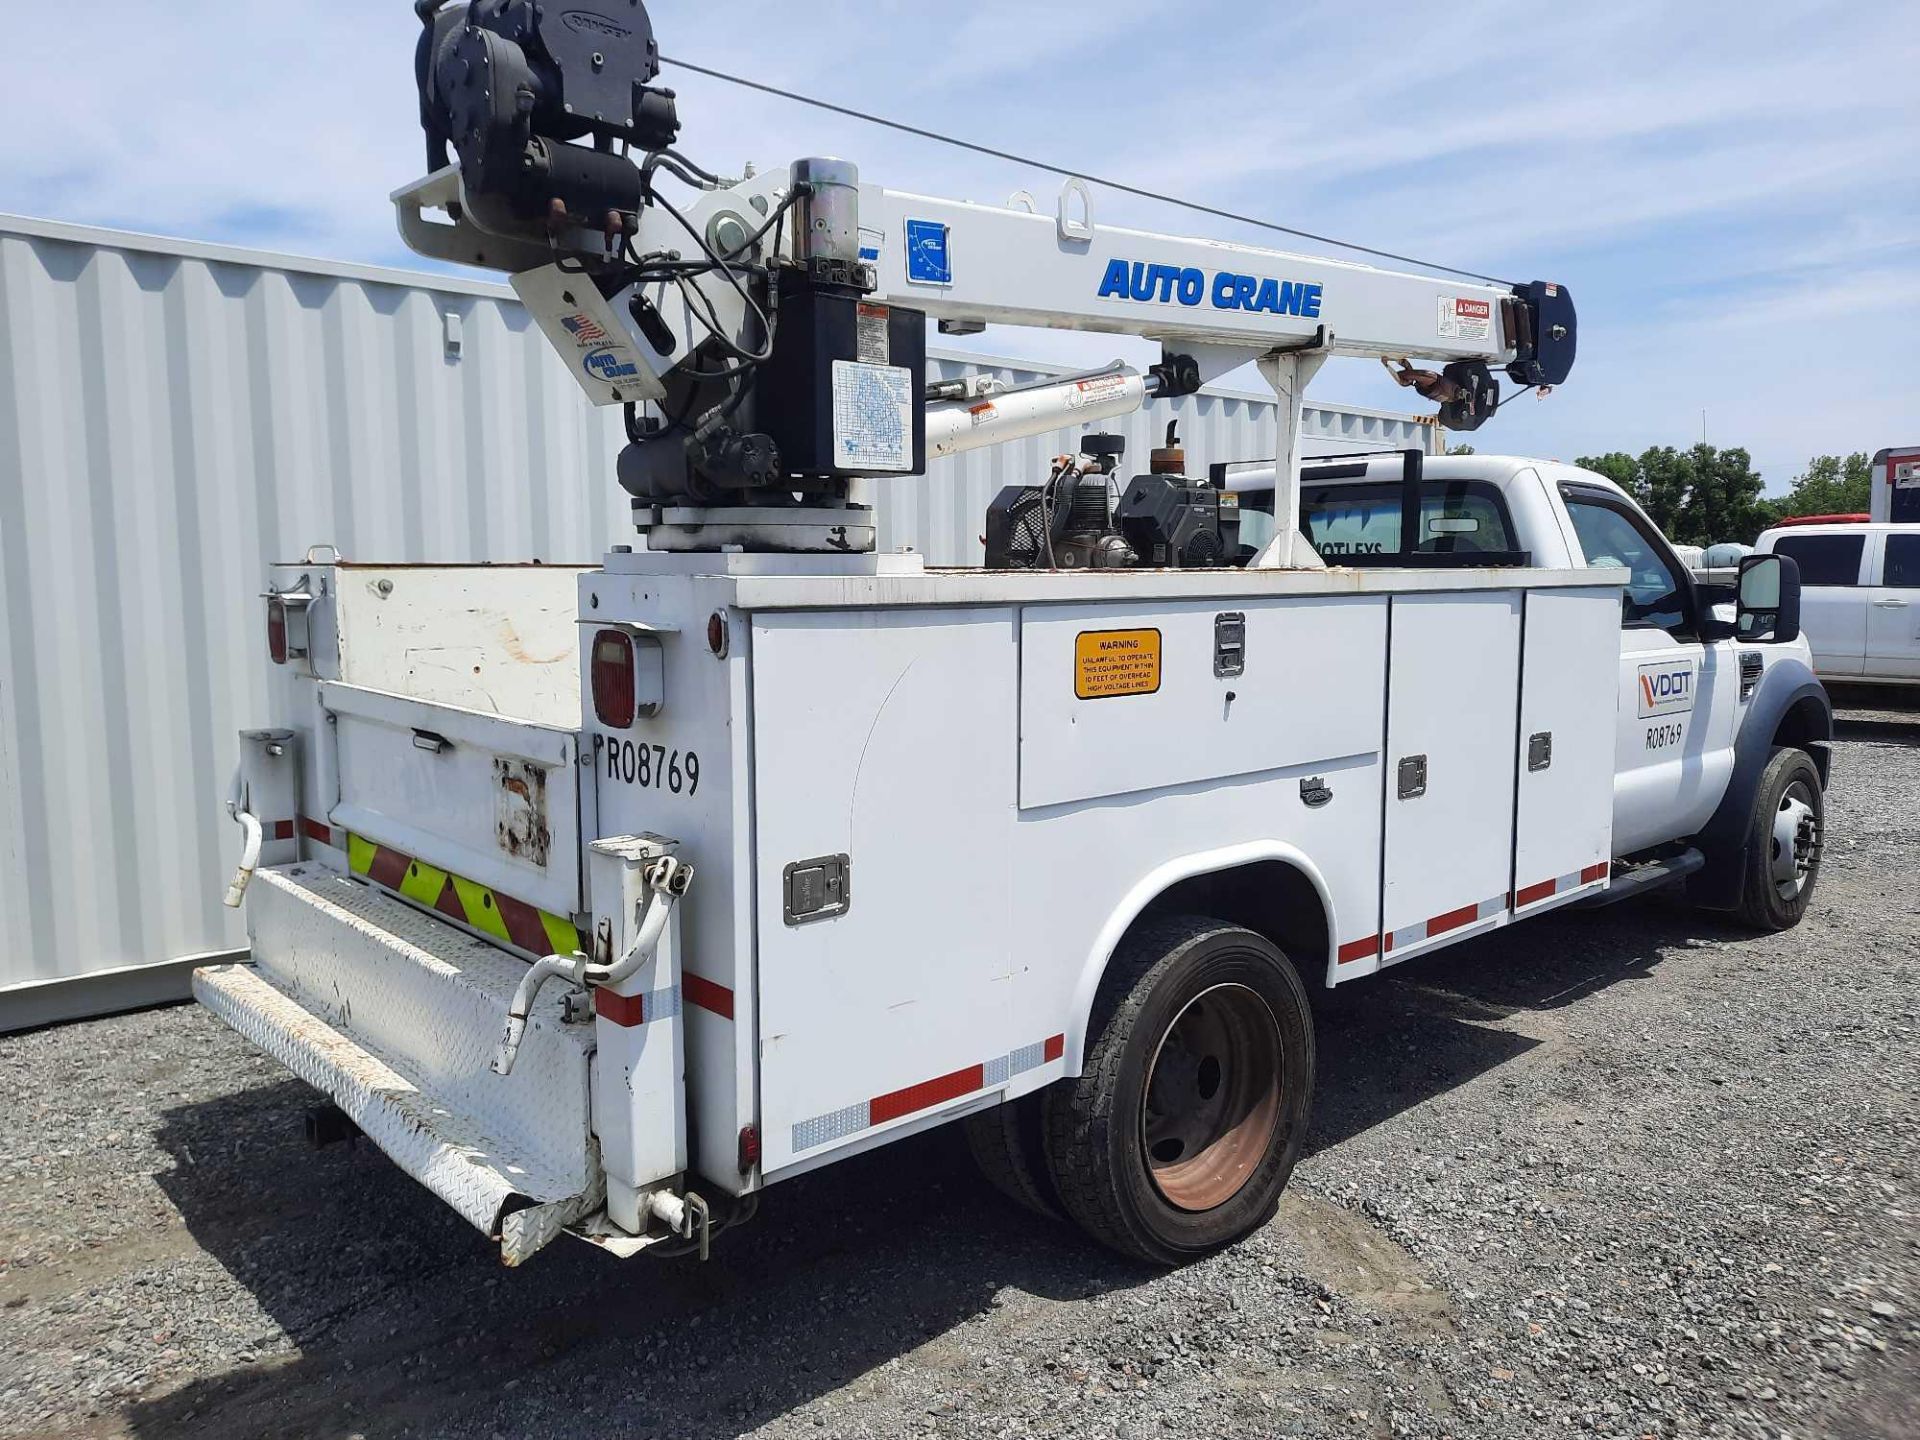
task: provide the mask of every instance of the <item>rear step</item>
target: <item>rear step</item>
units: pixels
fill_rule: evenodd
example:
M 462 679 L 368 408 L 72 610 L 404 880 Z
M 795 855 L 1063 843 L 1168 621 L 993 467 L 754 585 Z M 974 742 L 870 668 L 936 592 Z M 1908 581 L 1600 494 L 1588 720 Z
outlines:
M 503 1079 L 487 1068 L 515 987 L 528 971 L 525 963 L 385 894 L 314 863 L 257 871 L 248 897 L 254 964 L 204 967 L 193 974 L 194 995 L 228 1024 L 329 1096 L 351 1124 L 476 1226 L 499 1241 L 511 1264 L 604 1205 L 605 1185 L 592 1138 L 589 1087 L 595 1027 L 565 1022 L 557 986 L 533 1008 L 514 1074 Z
M 1706 858 L 1700 850 L 1691 847 L 1674 856 L 1644 863 L 1614 875 L 1607 888 L 1575 902 L 1576 908 L 1598 908 L 1634 898 L 1675 883 L 1705 867 Z

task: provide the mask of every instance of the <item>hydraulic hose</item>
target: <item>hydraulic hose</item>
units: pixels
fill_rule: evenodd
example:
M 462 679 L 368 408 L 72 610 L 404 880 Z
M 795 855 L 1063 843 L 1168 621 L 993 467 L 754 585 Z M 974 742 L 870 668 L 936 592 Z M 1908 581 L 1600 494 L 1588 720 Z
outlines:
M 259 820 L 246 809 L 242 769 L 237 764 L 230 785 L 227 807 L 230 816 L 243 828 L 243 854 L 224 898 L 226 908 L 239 908 L 252 875 L 258 864 L 263 837 Z
M 577 986 L 589 987 L 618 984 L 630 977 L 652 957 L 678 897 L 686 892 L 692 868 L 670 857 L 662 857 L 647 868 L 646 880 L 650 890 L 649 902 L 627 950 L 611 965 L 593 965 L 582 951 L 568 956 L 548 955 L 531 966 L 510 1000 L 502 1041 L 490 1066 L 501 1077 L 510 1074 L 525 1033 L 532 1006 L 541 987 L 551 978 L 564 975 Z

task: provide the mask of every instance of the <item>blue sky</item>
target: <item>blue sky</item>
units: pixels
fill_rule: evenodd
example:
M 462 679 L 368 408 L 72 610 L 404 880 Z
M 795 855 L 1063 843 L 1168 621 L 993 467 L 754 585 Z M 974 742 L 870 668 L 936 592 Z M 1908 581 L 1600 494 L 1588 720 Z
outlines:
M 1518 400 L 1471 440 L 1480 449 L 1560 456 L 1698 440 L 1748 447 L 1775 490 L 1813 455 L 1920 441 L 1920 3 L 1617 3 L 1561 6 L 1148 3 L 783 3 L 658 2 L 650 7 L 664 52 L 1172 193 L 1486 273 L 1562 281 L 1581 307 L 1581 358 L 1568 385 L 1544 401 Z M 16 123 L 0 131 L 0 210 L 345 259 L 416 265 L 395 237 L 386 194 L 422 167 L 410 66 L 416 25 L 404 0 L 341 0 L 330 6 L 203 0 L 157 9 L 145 0 L 97 0 L 79 31 L 61 10 L 33 6 L 11 19 L 0 75 Z M 670 70 L 684 122 L 682 149 L 714 169 L 828 152 L 857 160 L 866 178 L 912 190 L 996 203 L 1023 187 L 1049 205 L 1056 179 Z M 1096 193 L 1097 220 L 1285 247 L 1293 243 L 1123 196 Z M 989 329 L 979 348 L 1042 359 L 1104 359 L 1127 348 L 1114 339 Z M 1323 370 L 1315 396 L 1396 409 L 1416 408 L 1373 367 L 1353 360 Z

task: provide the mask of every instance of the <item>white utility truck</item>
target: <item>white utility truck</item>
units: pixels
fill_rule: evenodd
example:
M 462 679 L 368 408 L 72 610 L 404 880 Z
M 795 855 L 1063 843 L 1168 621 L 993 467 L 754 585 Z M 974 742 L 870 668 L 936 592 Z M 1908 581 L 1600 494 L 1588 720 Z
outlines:
M 641 6 L 585 30 L 526 0 L 424 5 L 419 71 L 431 174 L 396 194 L 404 235 L 427 255 L 503 269 L 589 397 L 625 407 L 631 443 L 619 462 L 639 537 L 594 567 L 366 565 L 319 553 L 272 569 L 265 609 L 280 709 L 244 742 L 230 806 L 247 839 L 232 898 L 247 905 L 253 959 L 196 972 L 198 999 L 331 1098 L 316 1135 L 363 1132 L 518 1261 L 564 1230 L 619 1254 L 704 1249 L 773 1183 L 959 1117 L 998 1184 L 1128 1254 L 1171 1263 L 1231 1242 L 1270 1218 L 1306 1134 L 1315 1072 L 1310 988 L 1333 986 L 1548 910 L 1683 879 L 1699 899 L 1775 928 L 1797 921 L 1817 873 L 1830 711 L 1799 638 L 1792 562 L 1756 556 L 1727 595 L 1702 592 L 1643 515 L 1604 480 L 1546 462 L 1413 456 L 1299 464 L 1301 390 L 1328 355 L 1394 360 L 1453 428 L 1474 428 L 1498 405 L 1494 365 L 1525 387 L 1559 384 L 1573 363 L 1575 312 L 1560 286 L 1468 283 L 1098 225 L 1074 182 L 1052 216 L 945 201 L 862 184 L 848 163 L 818 159 L 722 181 L 670 149 L 679 126 Z M 1171 437 L 1142 474 L 1097 430 L 986 515 L 987 567 L 945 570 L 874 550 L 870 486 L 913 483 L 929 456 L 1102 420 L 1254 360 L 1280 396 L 1277 455 L 1192 477 Z M 1161 341 L 1164 359 L 1014 390 L 925 380 L 926 321 L 966 330 L 996 321 L 1137 334 Z

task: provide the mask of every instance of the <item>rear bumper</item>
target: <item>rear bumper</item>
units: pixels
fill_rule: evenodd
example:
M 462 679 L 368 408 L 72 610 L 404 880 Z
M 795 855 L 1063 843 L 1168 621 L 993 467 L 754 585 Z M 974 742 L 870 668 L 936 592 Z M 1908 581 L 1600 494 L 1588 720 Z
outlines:
M 193 975 L 194 996 L 227 1024 L 333 1100 L 392 1160 L 487 1235 L 500 1241 L 507 1261 L 515 1264 L 570 1225 L 604 1207 L 605 1182 L 592 1136 L 589 1094 L 594 1027 L 564 1023 L 556 994 L 535 1008 L 515 1071 L 503 1078 L 487 1068 L 510 997 L 526 965 L 400 902 L 315 864 L 258 871 L 248 897 L 255 963 L 206 966 Z

